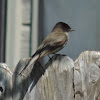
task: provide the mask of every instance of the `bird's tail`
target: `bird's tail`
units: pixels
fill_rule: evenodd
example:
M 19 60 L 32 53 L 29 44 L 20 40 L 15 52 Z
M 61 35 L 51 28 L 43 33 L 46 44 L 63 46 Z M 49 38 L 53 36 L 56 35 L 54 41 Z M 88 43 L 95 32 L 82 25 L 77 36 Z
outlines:
M 35 53 L 32 57 L 31 55 L 31 57 L 27 64 L 26 65 L 19 74 L 21 76 L 26 76 L 24 74 L 26 69 L 33 66 L 31 66 L 32 64 L 34 67 L 34 63 L 35 64 L 42 59 L 45 55 L 43 55 Z
M 39 54 L 36 54 L 36 53 L 32 56 L 31 56 L 30 60 L 28 62 L 21 72 L 20 73 L 19 75 L 22 76 L 26 76 L 24 74 L 26 69 L 30 67 L 29 66 L 33 67 L 30 65 L 33 65 L 34 67 L 34 65 L 37 61 L 39 58 Z
M 45 50 L 49 47 L 47 46 L 41 49 L 36 51 L 36 53 L 32 56 L 31 57 L 27 64 L 24 68 L 20 73 L 19 75 L 25 76 L 24 75 L 24 71 L 25 73 L 26 68 L 28 68 L 32 65 L 33 65 L 39 61 L 45 56 L 49 54 L 48 50 Z

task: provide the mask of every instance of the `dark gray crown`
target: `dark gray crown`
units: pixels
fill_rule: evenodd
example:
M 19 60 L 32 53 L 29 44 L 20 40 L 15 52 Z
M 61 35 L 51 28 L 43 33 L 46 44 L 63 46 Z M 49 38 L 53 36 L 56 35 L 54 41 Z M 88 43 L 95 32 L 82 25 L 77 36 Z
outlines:
M 69 32 L 71 29 L 71 27 L 67 24 L 63 22 L 59 22 L 54 26 L 53 31 L 55 28 L 59 28 L 63 29 L 63 31 Z

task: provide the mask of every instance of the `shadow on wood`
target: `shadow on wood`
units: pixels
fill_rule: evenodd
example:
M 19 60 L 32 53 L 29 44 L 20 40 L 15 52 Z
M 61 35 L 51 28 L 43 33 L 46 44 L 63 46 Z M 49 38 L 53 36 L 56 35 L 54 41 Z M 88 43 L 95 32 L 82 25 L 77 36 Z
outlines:
M 29 60 L 30 59 L 21 59 L 16 67 L 13 77 L 13 87 L 12 91 L 13 89 L 13 94 L 14 100 L 24 100 L 23 99 L 26 93 L 27 92 L 30 85 L 31 83 L 32 85 L 29 91 L 30 93 L 31 91 L 38 81 L 40 77 L 41 77 L 43 73 L 41 64 L 40 63 L 33 65 L 35 66 L 32 65 L 27 71 L 25 75 L 25 77 L 21 76 L 19 76 L 20 71 L 23 69 Z M 16 96 L 16 99 L 15 98 Z
M 20 60 L 13 73 L 10 70 L 5 63 L 0 63 L 0 100 L 100 100 L 100 52 L 94 51 L 86 51 L 82 53 L 81 53 L 79 57 L 74 61 L 70 58 L 68 56 L 60 55 L 54 55 L 48 62 L 44 67 L 45 71 L 44 75 L 41 74 L 43 74 L 43 70 L 41 64 L 39 63 L 33 66 L 33 65 L 28 68 L 25 73 L 25 77 L 20 77 L 19 74 L 28 62 L 30 58 L 25 58 Z
M 74 65 L 73 60 L 66 56 L 62 55 L 56 55 L 54 56 L 53 56 L 51 60 L 47 63 L 46 68 L 48 67 L 48 68 L 45 73 L 45 75 L 41 77 L 41 78 L 38 82 L 36 86 L 34 98 L 34 100 L 74 100 L 74 96 L 73 81 L 74 81 L 73 78 L 73 69 Z

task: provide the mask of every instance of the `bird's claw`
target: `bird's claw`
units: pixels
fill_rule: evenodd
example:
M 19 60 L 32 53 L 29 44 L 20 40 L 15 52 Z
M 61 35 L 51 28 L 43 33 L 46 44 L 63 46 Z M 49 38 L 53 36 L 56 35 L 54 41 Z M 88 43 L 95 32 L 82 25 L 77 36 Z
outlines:
M 23 77 L 21 76 L 26 77 L 24 74 L 20 73 L 19 72 L 19 76 L 21 77 Z

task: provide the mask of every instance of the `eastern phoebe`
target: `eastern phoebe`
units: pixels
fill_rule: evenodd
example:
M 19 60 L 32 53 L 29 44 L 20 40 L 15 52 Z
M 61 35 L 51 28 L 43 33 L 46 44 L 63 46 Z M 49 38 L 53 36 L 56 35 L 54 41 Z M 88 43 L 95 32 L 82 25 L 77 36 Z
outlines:
M 20 74 L 24 73 L 25 69 L 31 65 L 32 64 L 34 64 L 41 60 L 44 56 L 51 54 L 53 54 L 59 51 L 63 48 L 64 48 L 66 44 L 68 41 L 69 37 L 68 36 L 68 32 L 75 31 L 73 30 L 72 30 L 70 26 L 67 24 L 63 22 L 58 22 L 54 27 L 51 33 L 46 37 L 38 48 L 34 55 L 32 56 L 31 57 L 29 61 L 22 71 L 21 72 Z

